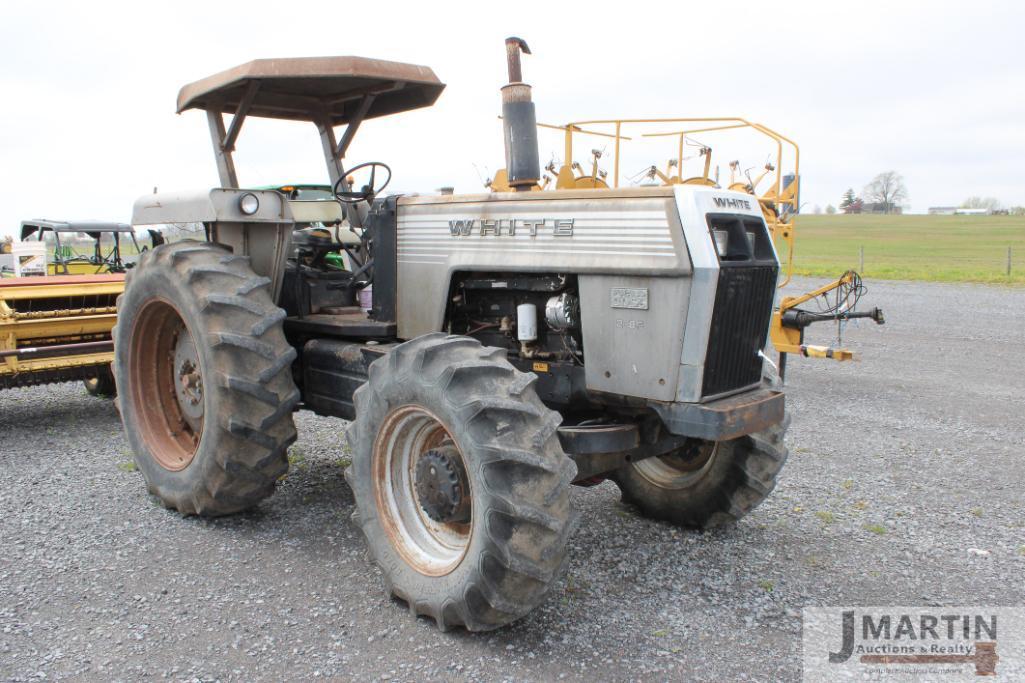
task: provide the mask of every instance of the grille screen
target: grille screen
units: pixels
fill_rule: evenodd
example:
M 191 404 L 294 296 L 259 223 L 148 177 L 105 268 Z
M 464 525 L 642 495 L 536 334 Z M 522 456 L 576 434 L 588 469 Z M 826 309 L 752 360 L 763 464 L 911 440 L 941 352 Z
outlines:
M 739 389 L 760 382 L 762 361 L 758 353 L 765 345 L 769 322 L 771 317 L 779 267 L 771 255 L 770 239 L 763 222 L 737 216 L 709 215 L 709 226 L 712 230 L 729 228 L 731 239 L 743 240 L 738 250 L 731 247 L 729 256 L 720 260 L 720 267 L 703 378 L 702 396 L 708 397 Z M 750 231 L 757 233 L 751 243 L 745 234 Z

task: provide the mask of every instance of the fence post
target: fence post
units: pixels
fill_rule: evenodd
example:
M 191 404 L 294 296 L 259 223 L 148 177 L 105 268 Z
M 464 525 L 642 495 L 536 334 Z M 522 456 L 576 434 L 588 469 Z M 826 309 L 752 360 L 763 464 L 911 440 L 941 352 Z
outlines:
M 859 248 L 859 273 L 863 273 L 864 269 L 864 247 L 862 244 Z

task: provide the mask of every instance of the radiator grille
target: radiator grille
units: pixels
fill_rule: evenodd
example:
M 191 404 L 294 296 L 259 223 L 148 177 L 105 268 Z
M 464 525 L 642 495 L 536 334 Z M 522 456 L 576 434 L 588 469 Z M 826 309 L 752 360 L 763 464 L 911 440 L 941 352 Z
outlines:
M 773 305 L 778 269 L 777 265 L 729 264 L 723 262 L 720 270 L 710 331 L 709 343 L 704 370 L 702 396 L 707 397 L 742 388 L 760 381 L 762 360 L 757 352 L 764 347 Z

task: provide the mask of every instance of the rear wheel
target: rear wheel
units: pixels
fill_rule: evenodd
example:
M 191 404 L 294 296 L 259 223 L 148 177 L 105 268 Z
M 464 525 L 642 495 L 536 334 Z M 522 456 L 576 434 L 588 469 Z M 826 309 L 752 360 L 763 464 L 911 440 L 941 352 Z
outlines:
M 87 392 L 94 397 L 111 398 L 116 396 L 116 385 L 112 369 L 109 365 L 98 369 L 95 376 L 84 380 L 83 383 Z
M 297 436 L 291 414 L 300 397 L 290 373 L 295 351 L 285 340 L 282 328 L 284 312 L 273 304 L 268 289 L 270 281 L 253 273 L 246 258 L 235 256 L 220 245 L 187 241 L 158 247 L 143 254 L 138 266 L 128 273 L 125 293 L 119 300 L 118 323 L 115 329 L 115 371 L 124 426 L 137 463 L 153 493 L 168 506 L 184 513 L 214 516 L 233 513 L 251 507 L 273 492 L 276 480 L 287 471 L 287 448 Z
M 646 516 L 669 521 L 685 527 L 711 528 L 733 522 L 748 514 L 770 494 L 787 457 L 783 437 L 789 421 L 789 415 L 782 422 L 764 431 L 729 441 L 715 442 L 696 440 L 667 455 L 649 458 L 624 465 L 612 477 L 620 487 L 625 501 L 634 505 Z
M 497 628 L 524 615 L 540 603 L 562 568 L 574 518 L 568 493 L 577 468 L 562 450 L 556 433 L 561 417 L 543 405 L 532 388 L 537 376 L 517 371 L 506 359 L 504 350 L 484 347 L 471 338 L 432 334 L 404 343 L 370 366 L 370 380 L 355 393 L 356 418 L 347 432 L 354 460 L 345 474 L 358 503 L 354 520 L 362 528 L 372 555 L 382 569 L 389 593 L 405 601 L 414 615 L 430 615 L 442 630 L 459 624 L 472 631 Z

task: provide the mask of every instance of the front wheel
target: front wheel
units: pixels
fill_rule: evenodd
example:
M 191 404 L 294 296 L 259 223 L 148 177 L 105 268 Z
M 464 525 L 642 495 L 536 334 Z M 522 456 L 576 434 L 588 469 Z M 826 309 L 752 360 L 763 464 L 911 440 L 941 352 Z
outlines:
M 345 472 L 358 506 L 353 520 L 362 528 L 373 558 L 382 569 L 388 592 L 406 602 L 414 615 L 430 615 L 442 630 L 458 624 L 472 631 L 495 629 L 524 615 L 540 603 L 562 568 L 574 519 L 568 493 L 577 468 L 562 450 L 556 433 L 561 417 L 543 405 L 532 388 L 537 376 L 516 371 L 501 349 L 483 347 L 474 339 L 434 333 L 400 345 L 370 366 L 369 379 L 355 394 L 356 418 L 346 433 L 353 452 L 352 466 Z
M 621 489 L 624 501 L 635 505 L 644 516 L 668 521 L 682 526 L 707 529 L 737 521 L 755 508 L 771 493 L 788 454 L 783 437 L 789 422 L 789 414 L 782 422 L 766 430 L 728 441 L 714 442 L 696 440 L 669 454 L 628 463 L 615 472 L 613 478 Z
M 300 397 L 290 370 L 297 353 L 285 340 L 282 324 L 286 313 L 272 303 L 268 278 L 256 275 L 246 259 L 217 244 L 183 241 L 158 247 L 143 254 L 138 266 L 128 273 L 125 292 L 119 299 L 115 341 L 115 373 L 126 435 L 150 490 L 166 506 L 187 514 L 218 516 L 246 510 L 273 493 L 277 479 L 288 470 L 287 447 L 297 438 L 292 413 Z

